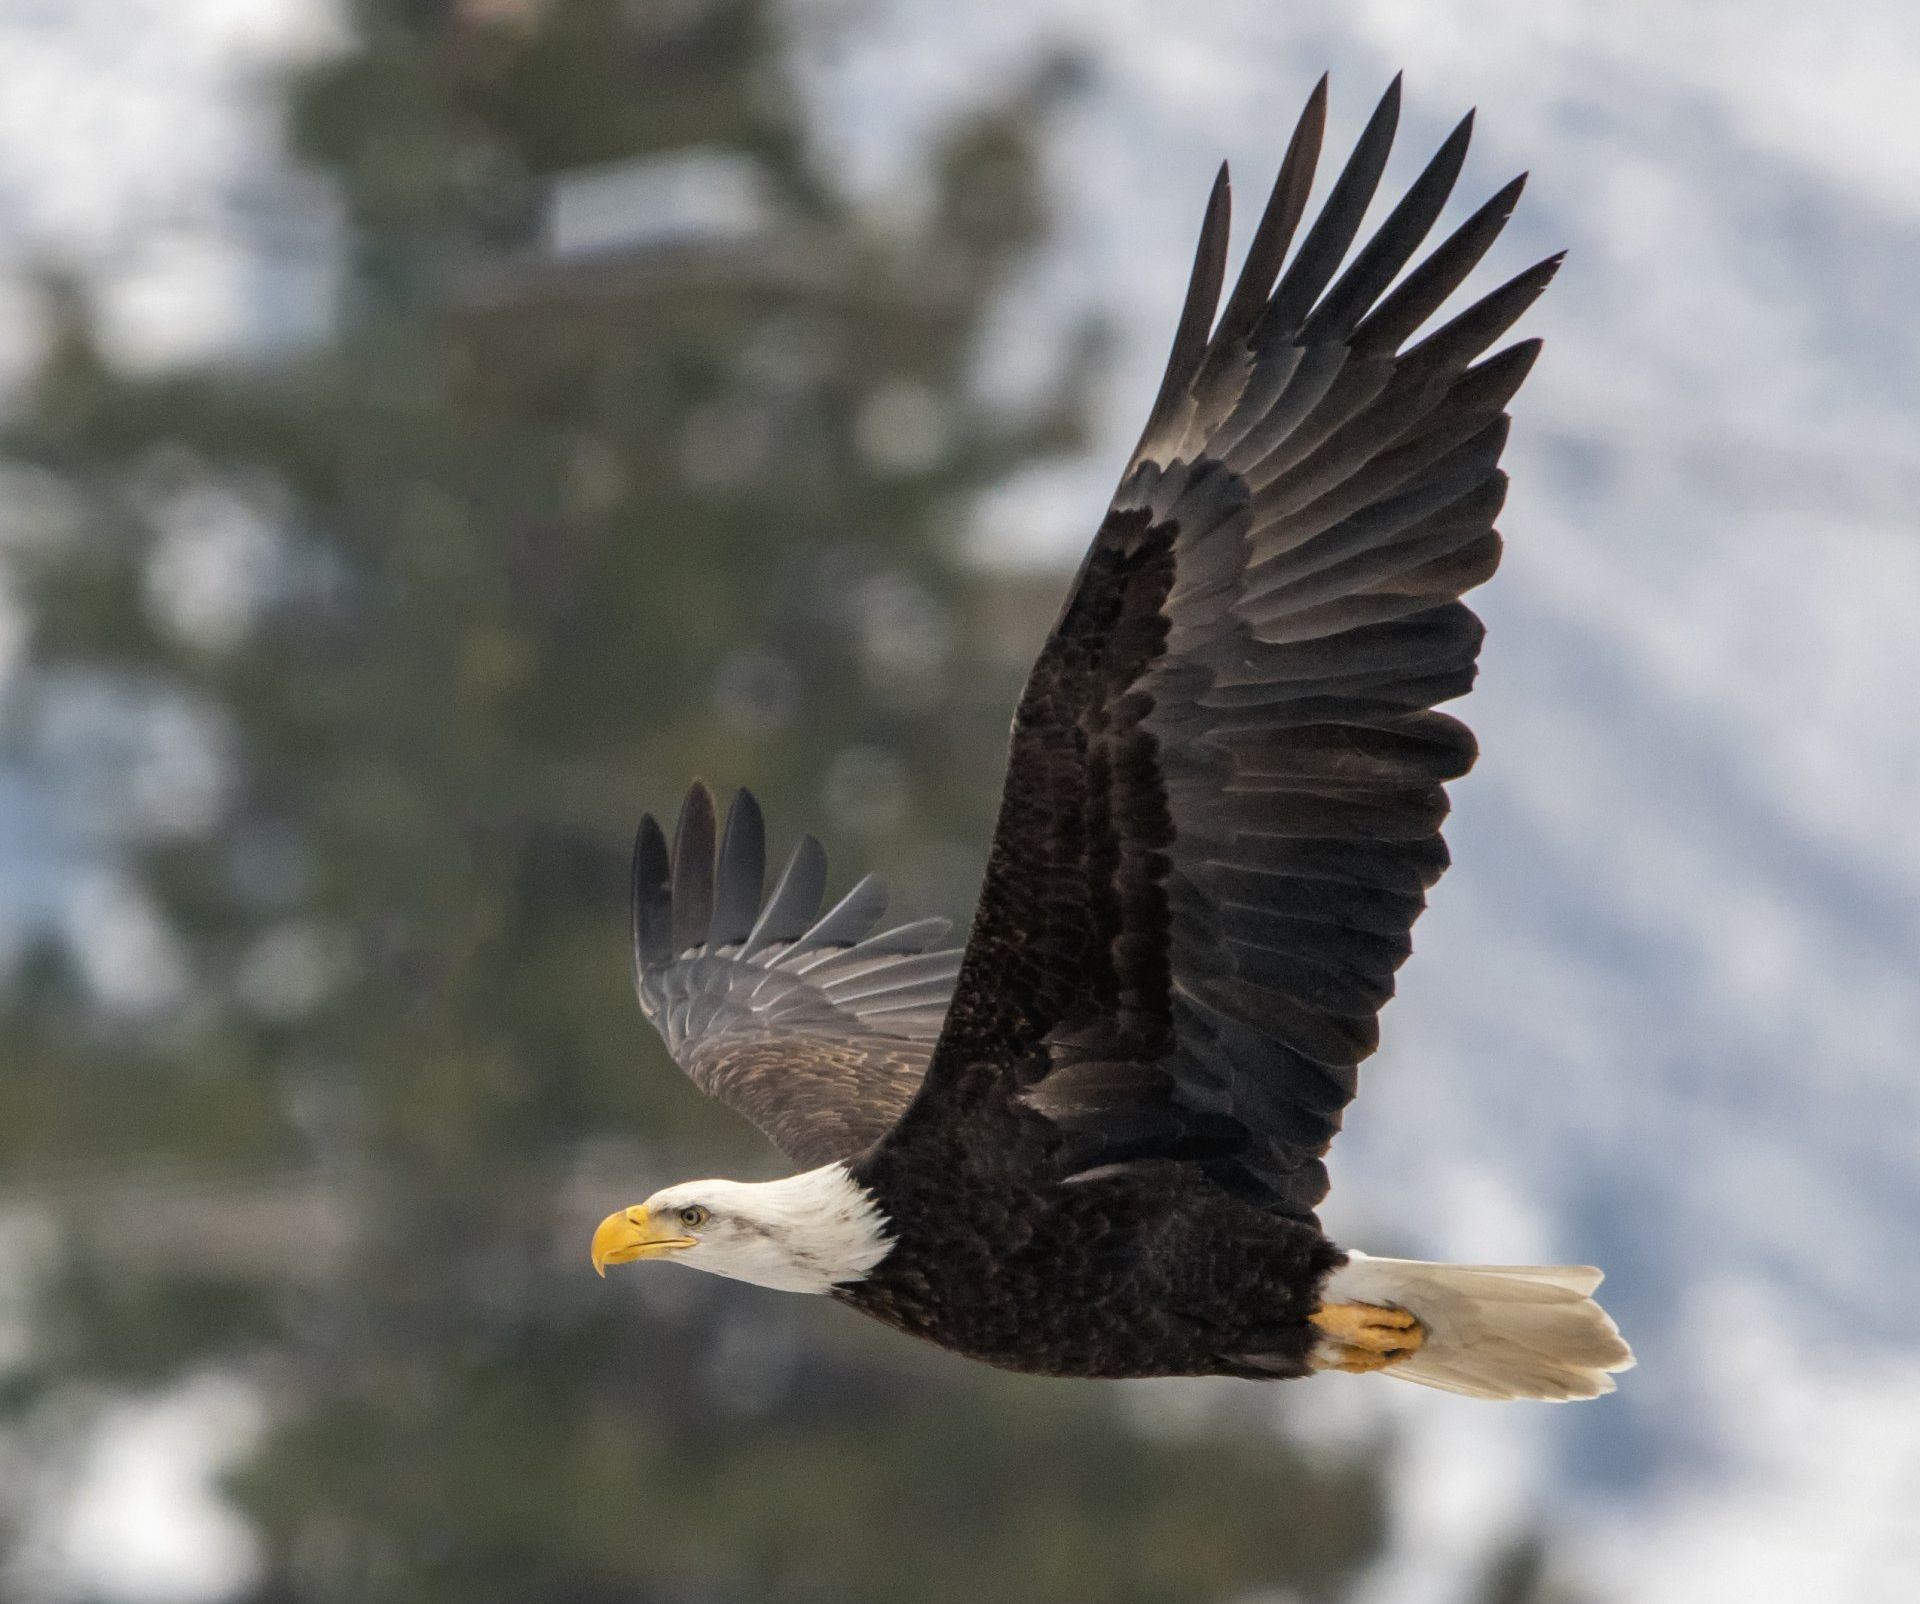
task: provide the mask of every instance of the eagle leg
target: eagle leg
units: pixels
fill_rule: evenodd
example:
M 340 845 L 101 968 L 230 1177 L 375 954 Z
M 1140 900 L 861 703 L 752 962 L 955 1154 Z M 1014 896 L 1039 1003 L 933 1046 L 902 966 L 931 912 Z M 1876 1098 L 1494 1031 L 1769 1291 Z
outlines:
M 1418 1318 L 1405 1310 L 1364 1303 L 1327 1303 L 1310 1315 L 1308 1320 L 1323 1334 L 1311 1361 L 1316 1369 L 1338 1369 L 1352 1374 L 1384 1369 L 1407 1360 L 1420 1350 L 1426 1332 Z

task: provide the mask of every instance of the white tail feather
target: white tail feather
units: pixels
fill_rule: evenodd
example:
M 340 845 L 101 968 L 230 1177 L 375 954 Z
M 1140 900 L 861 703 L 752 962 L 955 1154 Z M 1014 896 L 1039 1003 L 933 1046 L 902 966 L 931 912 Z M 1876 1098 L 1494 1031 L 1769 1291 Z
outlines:
M 1370 1257 L 1356 1252 L 1329 1276 L 1322 1293 L 1325 1302 L 1361 1302 L 1402 1308 L 1416 1316 L 1425 1328 L 1420 1351 L 1382 1373 L 1420 1384 L 1477 1398 L 1566 1400 L 1590 1398 L 1614 1391 L 1611 1373 L 1630 1368 L 1635 1359 L 1612 1320 L 1591 1296 L 1602 1280 L 1602 1271 L 1586 1266 L 1503 1266 L 1443 1264 Z

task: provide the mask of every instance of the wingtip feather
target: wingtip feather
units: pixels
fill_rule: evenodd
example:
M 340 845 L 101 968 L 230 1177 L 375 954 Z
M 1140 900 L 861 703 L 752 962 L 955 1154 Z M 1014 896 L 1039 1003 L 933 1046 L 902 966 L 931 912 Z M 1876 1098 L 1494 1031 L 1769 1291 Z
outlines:
M 765 877 L 765 822 L 758 802 L 748 789 L 738 789 L 729 806 L 721 841 L 715 879 L 714 902 L 707 940 L 711 946 L 726 946 L 746 940 L 760 909 Z
M 1133 457 L 1144 455 L 1178 410 L 1202 363 L 1220 303 L 1230 228 L 1231 190 L 1227 164 L 1223 161 L 1210 190 L 1183 305 L 1161 384 Z
M 827 862 L 825 851 L 814 836 L 804 833 L 793 850 L 770 897 L 760 913 L 742 949 L 742 958 L 754 954 L 770 943 L 792 942 L 802 935 L 818 917 L 826 880 Z
M 669 890 L 670 860 L 665 836 L 652 813 L 644 813 L 636 830 L 631 861 L 630 890 L 631 933 L 636 986 L 643 971 L 673 961 L 670 920 L 671 902 Z
M 714 902 L 716 816 L 712 791 L 702 779 L 694 779 L 683 801 L 673 839 L 671 886 L 672 908 L 672 939 L 676 951 L 684 952 L 707 942 Z

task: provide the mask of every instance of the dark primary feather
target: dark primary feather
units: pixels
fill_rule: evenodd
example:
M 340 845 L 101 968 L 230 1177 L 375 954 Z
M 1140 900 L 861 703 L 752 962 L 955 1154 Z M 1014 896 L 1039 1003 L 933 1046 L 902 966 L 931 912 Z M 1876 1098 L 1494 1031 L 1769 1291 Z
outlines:
M 1104 1174 L 1151 1159 L 1198 1165 L 1242 1198 L 1306 1220 L 1327 1188 L 1322 1159 L 1355 1087 L 1427 891 L 1446 867 L 1444 783 L 1466 772 L 1476 755 L 1471 733 L 1434 706 L 1468 691 L 1483 630 L 1459 598 L 1496 568 L 1506 405 L 1538 352 L 1532 341 L 1481 358 L 1553 276 L 1556 256 L 1515 277 L 1416 344 L 1406 346 L 1489 249 L 1520 194 L 1516 179 L 1409 270 L 1461 172 L 1472 124 L 1463 120 L 1369 241 L 1347 259 L 1384 170 L 1399 111 L 1396 78 L 1284 272 L 1323 135 L 1324 81 L 1306 105 L 1238 283 L 1210 337 L 1228 231 L 1226 183 L 1216 184 L 1163 384 L 1136 453 L 1021 699 L 987 878 L 945 1027 L 921 1092 L 887 1150 L 1000 1108 L 1041 1113 L 1048 1132 L 994 1163 Z
M 815 840 L 802 838 L 763 907 L 765 840 L 761 811 L 749 792 L 737 792 L 717 841 L 713 795 L 697 781 L 683 803 L 672 850 L 651 814 L 642 819 L 635 845 L 632 887 L 635 985 L 643 1010 L 694 1083 L 741 1112 L 799 1164 L 814 1165 L 859 1152 L 891 1126 L 918 1086 L 946 1009 L 960 953 L 935 947 L 950 931 L 946 921 L 931 919 L 876 932 L 887 899 L 870 875 L 822 914 L 827 859 Z

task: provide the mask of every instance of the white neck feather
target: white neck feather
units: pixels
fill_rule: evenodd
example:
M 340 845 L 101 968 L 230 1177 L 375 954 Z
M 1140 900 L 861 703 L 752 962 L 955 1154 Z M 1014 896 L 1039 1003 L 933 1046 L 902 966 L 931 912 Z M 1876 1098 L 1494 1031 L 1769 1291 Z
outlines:
M 655 1213 L 696 1203 L 710 1211 L 711 1219 L 696 1231 L 696 1245 L 673 1254 L 675 1260 L 712 1273 L 775 1289 L 824 1294 L 837 1285 L 862 1279 L 893 1247 L 886 1219 L 871 1194 L 853 1180 L 845 1164 L 837 1162 L 776 1181 L 752 1183 L 716 1179 L 686 1183 L 661 1191 L 648 1205 Z

